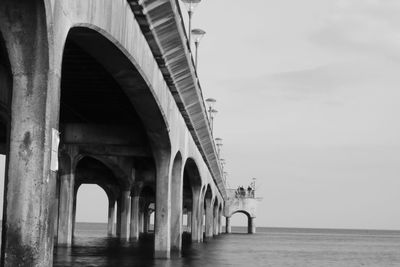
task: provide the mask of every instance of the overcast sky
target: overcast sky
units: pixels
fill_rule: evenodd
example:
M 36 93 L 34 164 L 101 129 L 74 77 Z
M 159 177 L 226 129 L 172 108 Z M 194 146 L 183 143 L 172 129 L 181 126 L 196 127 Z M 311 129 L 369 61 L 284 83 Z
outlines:
M 205 97 L 216 98 L 218 112 L 215 123 L 215 136 L 224 139 L 223 156 L 227 161 L 229 184 L 233 187 L 250 183 L 252 177 L 256 177 L 258 186 L 257 194 L 264 199 L 259 205 L 257 226 L 351 228 L 400 229 L 400 104 L 400 0 L 283 0 L 277 1 L 267 0 L 235 1 L 229 0 L 204 0 L 195 12 L 193 25 L 207 31 L 199 49 L 199 75 Z M 78 202 L 77 221 L 105 221 L 107 217 L 107 202 L 104 192 L 87 187 L 80 189 L 79 196 L 86 200 Z M 234 223 L 244 223 L 244 217 L 236 214 Z
M 400 229 L 400 104 L 400 1 L 392 0 L 282 0 L 278 1 L 254 0 L 249 2 L 226 0 L 210 1 L 204 0 L 198 7 L 194 16 L 194 26 L 204 29 L 207 33 L 201 43 L 199 53 L 199 75 L 205 97 L 217 98 L 216 108 L 219 112 L 215 121 L 215 135 L 224 139 L 223 156 L 227 161 L 230 186 L 247 185 L 256 176 L 259 187 L 258 195 L 264 197 L 259 206 L 257 225 L 267 226 Z

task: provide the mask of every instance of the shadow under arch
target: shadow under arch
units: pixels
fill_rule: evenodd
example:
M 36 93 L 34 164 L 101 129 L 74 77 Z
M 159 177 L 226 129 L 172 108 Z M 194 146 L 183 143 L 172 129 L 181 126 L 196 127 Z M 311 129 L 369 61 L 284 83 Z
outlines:
M 94 25 L 88 24 L 83 24 L 72 27 L 68 33 L 65 46 L 67 47 L 70 43 L 73 43 L 82 49 L 97 61 L 113 78 L 129 101 L 143 125 L 154 155 L 158 151 L 166 151 L 170 153 L 170 142 L 168 130 L 169 127 L 166 116 L 160 105 L 160 100 L 156 98 L 154 93 L 144 73 L 140 69 L 137 63 L 138 59 L 134 59 L 110 34 Z M 124 114 L 133 116 L 135 114 Z M 117 117 L 113 119 L 122 119 Z M 123 114 L 119 114 L 123 117 Z

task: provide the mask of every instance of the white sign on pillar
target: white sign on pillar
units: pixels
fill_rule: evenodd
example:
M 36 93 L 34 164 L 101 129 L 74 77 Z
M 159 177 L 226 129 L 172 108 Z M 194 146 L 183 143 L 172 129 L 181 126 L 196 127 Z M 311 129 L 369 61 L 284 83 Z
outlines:
M 60 141 L 59 134 L 58 130 L 53 128 L 52 129 L 52 133 L 51 152 L 51 165 L 50 167 L 51 171 L 58 171 L 58 149 Z

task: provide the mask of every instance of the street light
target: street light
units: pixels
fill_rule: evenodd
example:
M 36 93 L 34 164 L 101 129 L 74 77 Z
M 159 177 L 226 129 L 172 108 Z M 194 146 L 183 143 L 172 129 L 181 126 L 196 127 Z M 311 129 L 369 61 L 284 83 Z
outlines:
M 220 155 L 221 147 L 223 146 L 222 141 L 224 139 L 220 138 L 216 138 L 215 140 L 216 142 L 218 157 L 220 157 Z
M 211 127 L 211 131 L 213 131 L 213 122 L 215 114 L 218 112 L 215 108 L 214 110 L 214 106 L 216 102 L 216 100 L 212 98 L 208 98 L 204 101 L 206 101 L 208 105 L 208 111 Z
M 194 11 L 197 6 L 201 1 L 202 0 L 182 0 L 182 1 L 185 5 L 188 12 L 189 22 L 189 48 L 191 44 L 191 26 L 192 16 L 194 12 Z
M 225 186 L 227 186 L 227 180 L 228 172 L 224 171 L 223 174 Z
M 198 29 L 192 29 L 191 32 L 193 36 L 195 44 L 196 51 L 195 52 L 195 65 L 197 71 L 198 59 L 198 50 L 199 44 L 201 40 L 205 34 L 206 32 L 204 30 Z
M 222 158 L 221 157 L 220 161 L 222 168 L 223 169 L 226 163 L 226 160 Z

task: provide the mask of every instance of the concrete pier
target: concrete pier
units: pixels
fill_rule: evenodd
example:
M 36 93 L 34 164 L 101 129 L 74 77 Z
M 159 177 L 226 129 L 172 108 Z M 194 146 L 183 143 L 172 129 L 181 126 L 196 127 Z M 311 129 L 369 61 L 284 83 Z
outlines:
M 118 203 L 120 207 L 119 210 L 119 214 L 120 222 L 119 226 L 120 228 L 118 232 L 119 236 L 121 240 L 128 241 L 130 236 L 129 237 L 130 225 L 130 203 L 131 205 L 130 194 L 131 194 L 130 190 L 126 190 L 122 192 L 120 200 Z
M 116 207 L 116 202 L 114 198 L 109 197 L 109 204 L 108 215 L 108 219 L 107 232 L 108 236 L 114 236 L 115 234 L 115 226 L 116 228 L 115 221 L 116 212 L 115 205 Z
M 154 211 L 154 257 L 169 258 L 172 252 L 180 253 L 182 246 L 182 215 L 184 206 L 188 217 L 188 226 L 193 242 L 203 242 L 203 224 L 208 239 L 220 233 L 220 214 L 231 216 L 222 170 L 192 58 L 180 12 L 174 0 L 159 2 L 150 1 L 44 0 L 2 0 L 0 10 L 0 123 L 6 127 L 0 135 L 0 152 L 6 155 L 6 165 L 1 266 L 52 266 L 53 245 L 73 246 L 77 204 L 77 192 L 82 184 L 98 185 L 108 197 L 108 236 L 116 236 L 125 241 L 136 241 L 149 230 L 150 213 Z M 253 218 L 251 232 L 255 227 Z
M 228 233 L 228 234 L 232 232 L 231 227 L 231 219 L 230 217 L 226 217 L 226 233 Z
M 131 213 L 130 232 L 130 239 L 134 241 L 135 241 L 139 240 L 140 226 L 139 222 L 140 210 L 139 211 L 140 205 L 139 207 L 140 198 L 138 194 L 137 193 L 133 193 L 135 194 L 131 197 Z
M 72 243 L 73 232 L 74 201 L 74 197 L 75 179 L 74 172 L 71 160 L 65 160 L 62 167 L 64 171 L 63 173 L 60 173 L 60 186 L 59 193 L 60 191 L 59 204 L 59 213 L 58 220 L 59 218 L 58 227 L 58 245 L 66 246 L 70 246 Z

